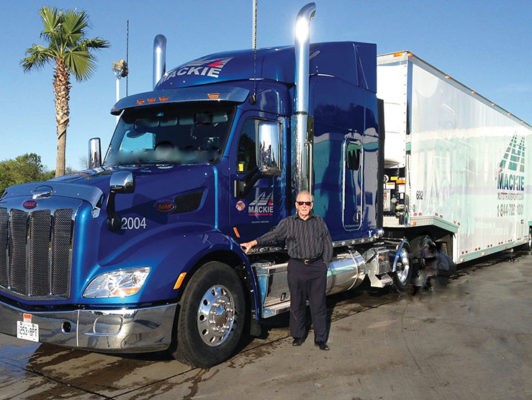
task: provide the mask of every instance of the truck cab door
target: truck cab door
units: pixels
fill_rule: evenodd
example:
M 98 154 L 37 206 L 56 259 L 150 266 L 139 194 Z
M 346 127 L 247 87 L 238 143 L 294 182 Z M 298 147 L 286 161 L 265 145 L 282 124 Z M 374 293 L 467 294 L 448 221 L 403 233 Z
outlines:
M 342 207 L 343 211 L 342 218 L 342 223 L 345 230 L 350 231 L 356 230 L 361 227 L 363 219 L 363 204 L 364 198 L 363 194 L 364 178 L 363 169 L 363 146 L 359 140 L 350 138 L 346 138 L 343 148 L 344 165 L 342 181 Z
M 234 235 L 237 241 L 251 240 L 271 229 L 280 220 L 282 207 L 281 186 L 282 163 L 281 140 L 283 125 L 280 120 L 271 120 L 255 117 L 248 117 L 243 123 L 236 141 L 237 147 L 235 165 L 235 173 L 231 176 L 232 186 L 232 200 L 234 204 L 230 211 L 230 219 Z

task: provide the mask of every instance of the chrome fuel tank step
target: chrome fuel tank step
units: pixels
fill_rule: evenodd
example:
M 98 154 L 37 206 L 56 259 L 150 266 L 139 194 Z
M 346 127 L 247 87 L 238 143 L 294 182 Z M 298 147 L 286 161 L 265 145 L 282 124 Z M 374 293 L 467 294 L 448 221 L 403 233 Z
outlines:
M 290 306 L 290 296 L 287 279 L 287 263 L 276 264 L 266 261 L 264 262 L 257 262 L 252 265 L 255 270 L 259 285 L 261 304 L 261 317 L 266 318 L 279 314 L 288 310 Z M 361 284 L 366 276 L 366 265 L 363 257 L 355 251 L 338 254 L 331 262 L 328 266 L 327 277 L 327 295 L 343 292 L 351 289 Z

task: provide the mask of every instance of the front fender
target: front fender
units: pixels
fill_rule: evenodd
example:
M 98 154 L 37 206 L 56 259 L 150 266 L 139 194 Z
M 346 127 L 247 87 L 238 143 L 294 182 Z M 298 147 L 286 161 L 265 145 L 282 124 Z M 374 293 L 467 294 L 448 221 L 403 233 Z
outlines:
M 97 266 L 86 282 L 85 288 L 93 278 L 102 273 L 121 269 L 150 266 L 150 273 L 143 287 L 137 294 L 126 298 L 90 299 L 90 304 L 124 304 L 125 300 L 130 304 L 172 302 L 179 300 L 185 286 L 175 287 L 179 275 L 184 272 L 190 275 L 200 266 L 203 260 L 209 259 L 227 263 L 234 266 L 236 262 L 244 266 L 249 279 L 254 305 L 259 304 L 256 278 L 248 259 L 238 243 L 228 236 L 219 231 L 206 226 L 196 225 L 189 225 L 156 230 L 148 234 L 139 235 L 116 249 Z
M 217 230 L 206 232 L 202 239 L 209 241 L 209 246 L 205 247 L 191 258 L 186 268 L 187 276 L 183 289 L 190 278 L 202 265 L 209 261 L 219 261 L 227 264 L 233 267 L 243 267 L 243 270 L 237 271 L 242 279 L 246 280 L 244 288 L 249 292 L 251 301 L 251 309 L 255 311 L 255 315 L 260 315 L 260 310 L 261 304 L 258 280 L 254 270 L 251 266 L 249 259 L 239 244 L 232 237 L 228 236 Z M 244 270 L 246 277 L 242 276 Z

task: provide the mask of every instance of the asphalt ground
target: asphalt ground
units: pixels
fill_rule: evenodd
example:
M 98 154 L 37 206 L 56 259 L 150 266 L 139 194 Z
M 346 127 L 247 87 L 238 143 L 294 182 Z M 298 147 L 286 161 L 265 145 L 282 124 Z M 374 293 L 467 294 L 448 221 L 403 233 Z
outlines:
M 532 255 L 525 253 L 507 253 L 460 267 L 457 276 L 446 282 L 435 283 L 432 289 L 411 295 L 399 294 L 392 290 L 375 290 L 365 286 L 328 299 L 332 322 L 329 341 L 330 351 L 321 351 L 313 344 L 312 335 L 301 347 L 292 347 L 286 315 L 269 321 L 266 338 L 252 340 L 242 351 L 226 362 L 210 369 L 195 369 L 170 359 L 164 354 L 128 356 L 106 355 L 26 342 L 0 334 L 0 399 L 248 399 L 335 399 L 358 400 L 387 399 L 498 399 L 532 399 Z

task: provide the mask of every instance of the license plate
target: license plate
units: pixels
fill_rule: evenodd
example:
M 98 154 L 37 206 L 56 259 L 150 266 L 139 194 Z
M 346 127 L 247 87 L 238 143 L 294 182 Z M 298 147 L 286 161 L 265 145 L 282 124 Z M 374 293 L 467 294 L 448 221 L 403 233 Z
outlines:
M 21 321 L 17 321 L 17 338 L 37 342 L 39 341 L 39 328 L 38 324 L 36 324 L 29 322 Z

